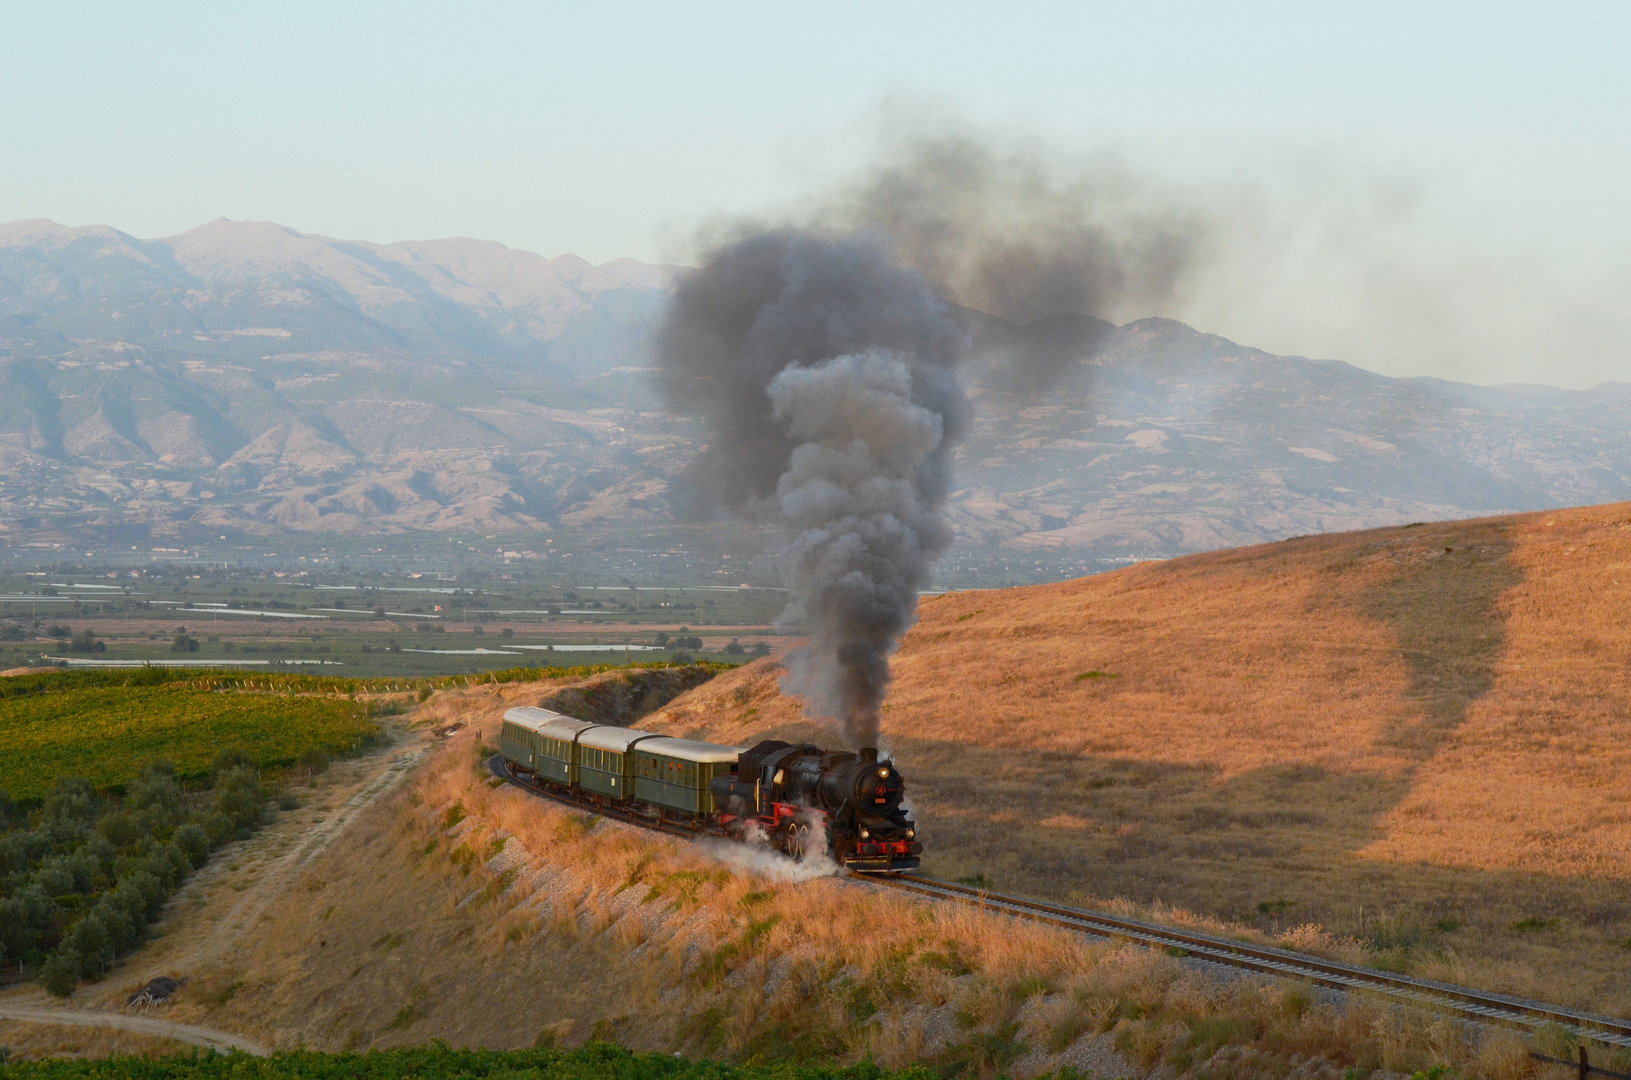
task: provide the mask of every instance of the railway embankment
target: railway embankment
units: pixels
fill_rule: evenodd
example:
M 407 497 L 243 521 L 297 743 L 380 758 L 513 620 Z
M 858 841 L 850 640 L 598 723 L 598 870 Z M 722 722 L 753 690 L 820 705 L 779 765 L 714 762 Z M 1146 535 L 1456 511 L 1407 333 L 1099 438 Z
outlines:
M 741 847 L 709 848 L 556 807 L 511 785 L 495 784 L 485 765 L 503 708 L 528 697 L 529 687 L 454 692 L 427 702 L 427 730 L 456 728 L 400 788 L 370 806 L 300 877 L 237 953 L 197 977 L 174 1007 L 176 1018 L 244 1033 L 268 1045 L 355 1049 L 419 1043 L 432 1038 L 502 1048 L 607 1037 L 634 1048 L 734 1059 L 806 1058 L 930 1064 L 1035 1075 L 1067 1063 L 1112 1077 L 1231 1061 L 1335 1078 L 1354 1065 L 1404 1072 L 1451 1063 L 1468 1075 L 1521 1076 L 1523 1047 L 1507 1033 L 1469 1031 L 1428 1012 L 1359 999 L 1332 1001 L 1290 981 L 1220 979 L 1159 951 L 1016 922 L 996 914 L 902 897 L 831 878 L 809 878 L 784 863 L 756 865 Z
M 1630 1018 L 1631 902 L 1631 739 L 1631 503 L 1492 518 L 1323 535 L 1138 565 L 1076 581 L 928 597 L 896 660 L 882 731 L 907 776 L 928 875 L 987 884 L 994 891 L 1085 908 L 1179 909 L 1337 960 Z M 722 675 L 642 721 L 644 727 L 734 744 L 824 737 L 777 688 L 781 672 L 773 658 Z

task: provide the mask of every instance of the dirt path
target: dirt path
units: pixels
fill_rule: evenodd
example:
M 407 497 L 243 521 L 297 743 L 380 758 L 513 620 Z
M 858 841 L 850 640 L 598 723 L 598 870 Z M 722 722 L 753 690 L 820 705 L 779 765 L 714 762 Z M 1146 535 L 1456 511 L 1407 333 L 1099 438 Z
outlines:
M 319 821 L 280 855 L 266 862 L 262 871 L 228 910 L 215 917 L 209 933 L 191 936 L 188 945 L 164 958 L 167 965 L 188 971 L 223 954 L 245 935 L 298 876 L 333 842 L 360 813 L 406 778 L 432 749 L 432 743 L 424 736 L 412 734 L 375 760 L 361 782 L 335 811 Z
M 130 988 L 122 984 L 161 973 L 190 974 L 206 971 L 246 938 L 306 869 L 369 807 L 403 781 L 434 747 L 434 740 L 422 732 L 408 731 L 390 746 L 358 760 L 337 764 L 330 776 L 327 796 L 338 801 L 337 807 L 304 812 L 318 816 L 302 822 L 296 814 L 271 825 L 250 841 L 221 850 L 178 892 L 162 925 L 164 932 L 134 957 L 122 975 L 83 988 L 75 998 L 89 1008 L 58 1004 L 34 987 L 19 987 L 0 995 L 0 1019 L 119 1030 L 175 1040 L 199 1046 L 262 1055 L 269 1052 L 264 1046 L 242 1036 L 206 1027 L 122 1011 L 120 1007 Z
M 98 1012 L 61 1006 L 0 1002 L 0 1019 L 50 1024 L 62 1024 L 80 1027 L 110 1028 L 172 1039 L 201 1047 L 223 1051 L 239 1050 L 257 1056 L 265 1056 L 270 1052 L 259 1044 L 234 1034 L 193 1025 L 174 1022 L 151 1016 Z

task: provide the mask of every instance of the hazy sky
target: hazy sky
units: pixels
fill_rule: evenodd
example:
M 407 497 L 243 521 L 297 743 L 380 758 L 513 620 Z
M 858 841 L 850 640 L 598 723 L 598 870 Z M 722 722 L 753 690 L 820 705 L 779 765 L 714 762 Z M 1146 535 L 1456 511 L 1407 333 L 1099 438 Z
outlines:
M 881 107 L 932 108 L 994 133 L 1029 132 L 1068 157 L 1110 152 L 1170 198 L 1195 203 L 1214 221 L 1213 259 L 1163 312 L 1262 348 L 1344 359 L 1386 373 L 1584 385 L 1631 376 L 1631 5 L 1213 4 L 464 4 L 88 5 L 0 2 L 0 217 L 111 224 L 145 238 L 176 233 L 216 217 L 273 220 L 305 232 L 382 241 L 467 234 L 549 254 L 682 259 L 699 223 L 727 214 L 789 210 L 850 174 L 873 150 Z

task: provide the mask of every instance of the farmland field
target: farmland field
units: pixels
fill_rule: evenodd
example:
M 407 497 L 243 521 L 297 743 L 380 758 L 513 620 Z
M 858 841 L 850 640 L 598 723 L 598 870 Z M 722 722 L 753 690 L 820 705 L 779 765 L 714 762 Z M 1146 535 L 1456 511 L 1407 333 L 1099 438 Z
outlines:
M 86 776 L 97 789 L 117 788 L 136 776 L 149 761 L 162 757 L 174 763 L 181 779 L 205 775 L 213 759 L 225 749 L 242 749 L 260 768 L 290 765 L 313 747 L 333 754 L 350 749 L 376 729 L 361 704 L 329 698 L 213 692 L 167 686 L 78 688 L 0 699 L 0 789 L 19 801 L 41 798 L 58 775 Z

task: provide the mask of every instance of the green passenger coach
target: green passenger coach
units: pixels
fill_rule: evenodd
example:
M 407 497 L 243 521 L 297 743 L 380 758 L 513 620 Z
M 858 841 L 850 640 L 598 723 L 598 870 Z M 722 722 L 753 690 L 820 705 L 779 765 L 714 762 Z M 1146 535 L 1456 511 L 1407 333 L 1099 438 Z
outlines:
M 594 723 L 567 717 L 543 708 L 523 706 L 505 712 L 500 738 L 500 754 L 508 761 L 544 782 L 576 789 L 613 801 L 635 800 L 683 815 L 707 815 L 716 812 L 708 784 L 714 777 L 734 772 L 741 749 L 670 737 L 634 729 Z
M 631 748 L 662 737 L 653 733 L 613 726 L 595 726 L 584 729 L 578 736 L 578 772 L 577 785 L 584 790 L 607 796 L 612 799 L 623 799 L 630 796 L 632 777 Z
M 640 741 L 633 751 L 634 795 L 638 800 L 693 815 L 716 813 L 709 785 L 714 776 L 734 772 L 742 748 L 724 746 L 677 738 L 659 737 Z
M 560 784 L 572 785 L 578 783 L 578 765 L 575 743 L 578 736 L 584 731 L 597 726 L 589 722 L 575 719 L 545 709 L 530 706 L 509 709 L 505 714 L 500 739 L 500 752 L 507 759 L 534 773 L 541 779 Z

